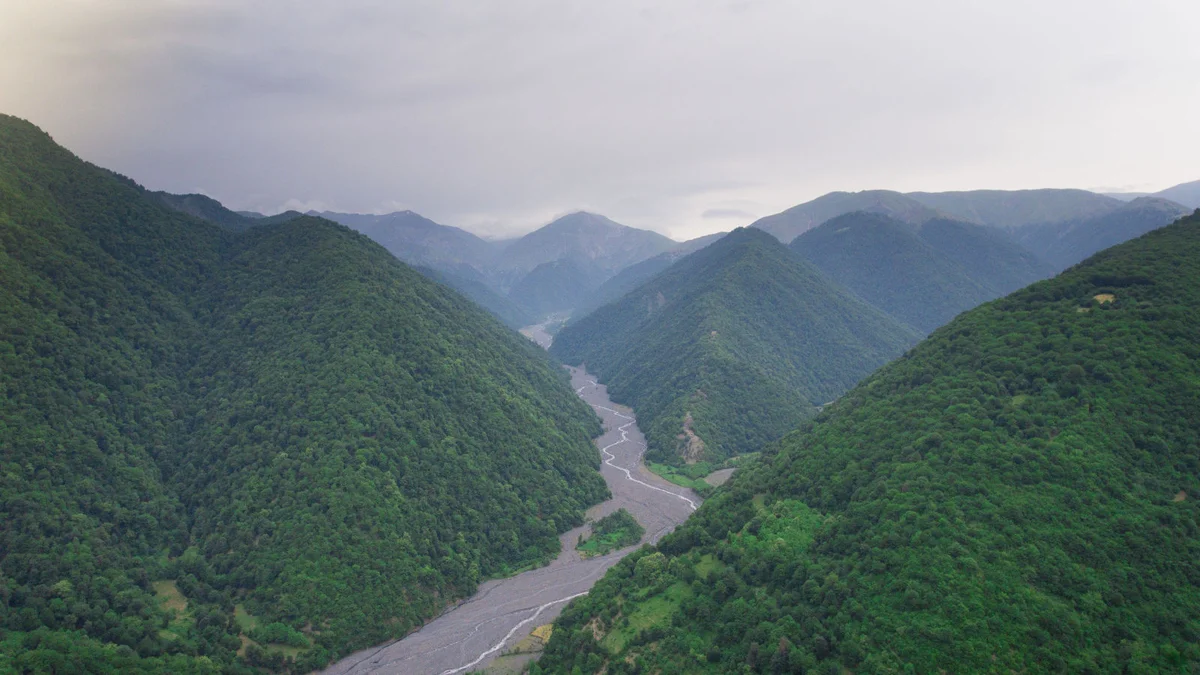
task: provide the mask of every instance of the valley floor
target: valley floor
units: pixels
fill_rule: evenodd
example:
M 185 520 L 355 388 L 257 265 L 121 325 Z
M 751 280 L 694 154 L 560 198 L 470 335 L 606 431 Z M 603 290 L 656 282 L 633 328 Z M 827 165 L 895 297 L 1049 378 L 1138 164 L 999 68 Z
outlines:
M 354 654 L 324 670 L 325 675 L 404 674 L 452 675 L 482 669 L 537 628 L 554 620 L 569 600 L 585 593 L 608 569 L 636 547 L 631 547 L 599 557 L 582 559 L 574 547 L 587 525 L 561 535 L 562 553 L 550 565 L 511 577 L 483 583 L 475 595 L 400 641 Z M 614 497 L 588 510 L 590 521 L 625 507 L 647 531 L 641 543 L 654 543 L 685 520 L 700 503 L 700 497 L 651 473 L 641 462 L 646 444 L 630 409 L 611 403 L 605 388 L 582 369 L 571 368 L 572 387 L 602 417 L 605 433 L 596 440 L 604 462 L 600 470 Z

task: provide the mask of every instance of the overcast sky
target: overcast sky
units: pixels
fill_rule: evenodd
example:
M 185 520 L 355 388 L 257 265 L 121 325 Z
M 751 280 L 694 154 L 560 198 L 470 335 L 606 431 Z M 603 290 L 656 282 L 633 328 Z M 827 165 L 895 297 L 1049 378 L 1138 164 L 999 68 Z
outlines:
M 522 233 L 568 211 L 583 209 L 680 238 L 729 229 L 833 190 L 1067 187 L 1155 190 L 1200 177 L 1200 3 L 1195 0 L 972 0 L 662 1 L 643 3 L 612 1 L 249 2 L 0 0 L 0 111 L 28 118 L 83 158 L 123 173 L 153 189 L 210 194 L 232 208 L 276 212 L 286 207 L 371 212 L 411 209 L 435 220 L 494 236 Z

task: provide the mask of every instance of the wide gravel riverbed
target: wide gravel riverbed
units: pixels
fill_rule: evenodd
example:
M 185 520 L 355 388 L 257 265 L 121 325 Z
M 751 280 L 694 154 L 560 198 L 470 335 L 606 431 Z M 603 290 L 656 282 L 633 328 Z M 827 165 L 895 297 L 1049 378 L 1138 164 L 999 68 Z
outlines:
M 571 599 L 587 592 L 606 570 L 637 547 L 630 547 L 599 558 L 581 559 L 573 547 L 584 528 L 578 528 L 561 535 L 562 553 L 549 566 L 482 584 L 476 594 L 402 640 L 353 654 L 323 671 L 328 675 L 374 674 L 451 675 L 481 669 L 538 626 L 551 622 Z M 571 368 L 572 385 L 580 397 L 593 406 L 602 419 L 605 432 L 596 442 L 602 457 L 601 472 L 614 497 L 588 510 L 588 518 L 595 519 L 621 508 L 627 509 L 647 530 L 642 542 L 655 542 L 686 519 L 701 501 L 693 492 L 670 483 L 647 471 L 641 460 L 646 446 L 630 409 L 611 403 L 605 388 L 582 369 Z

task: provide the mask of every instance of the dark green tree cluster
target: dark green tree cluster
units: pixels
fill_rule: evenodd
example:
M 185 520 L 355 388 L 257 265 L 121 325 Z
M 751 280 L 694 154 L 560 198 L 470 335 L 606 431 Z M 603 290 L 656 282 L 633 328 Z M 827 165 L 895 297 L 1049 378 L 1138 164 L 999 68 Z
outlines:
M 279 219 L 236 234 L 172 209 L 131 181 L 80 161 L 26 121 L 0 116 L 0 672 L 211 672 L 257 666 L 306 671 L 354 648 L 404 635 L 489 576 L 545 561 L 558 551 L 557 534 L 582 523 L 582 510 L 607 495 L 590 438 L 600 430 L 596 417 L 570 391 L 565 376 L 542 352 L 458 295 L 414 272 L 362 235 L 316 217 Z
M 608 385 L 614 400 L 633 406 L 650 445 L 649 458 L 672 463 L 717 458 L 755 450 L 786 433 L 814 411 L 815 406 L 837 397 L 857 381 L 916 341 L 916 334 L 836 285 L 765 232 L 744 228 L 683 259 L 621 299 L 564 328 L 556 337 L 550 353 L 573 365 L 582 363 Z
M 787 673 L 1133 673 L 1195 672 L 1200 662 L 1200 345 L 1200 217 L 1200 213 L 1095 256 L 1062 274 L 960 316 L 897 361 L 883 368 L 740 472 L 675 533 L 618 564 L 589 594 L 565 609 L 538 669 L 542 672 Z

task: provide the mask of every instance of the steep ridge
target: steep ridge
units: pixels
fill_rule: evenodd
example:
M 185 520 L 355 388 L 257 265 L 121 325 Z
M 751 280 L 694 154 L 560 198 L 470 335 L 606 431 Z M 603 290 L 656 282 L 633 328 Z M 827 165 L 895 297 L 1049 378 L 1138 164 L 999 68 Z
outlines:
M 789 248 L 872 305 L 924 333 L 931 332 L 961 312 L 1051 274 L 1050 267 L 1002 235 L 978 225 L 939 219 L 916 226 L 878 214 L 858 212 L 836 217 L 796 238 Z
M 814 406 L 832 399 L 916 340 L 915 333 L 851 295 L 764 232 L 745 227 L 687 257 L 632 292 L 559 331 L 549 351 L 569 364 L 584 363 L 607 384 L 614 399 L 635 408 L 649 440 L 649 455 L 661 461 L 682 462 L 756 450 L 811 414 Z M 701 443 L 692 442 L 686 431 L 692 431 Z
M 1187 219 L 1103 252 L 1062 274 L 966 313 L 875 374 L 740 472 L 656 551 L 645 550 L 625 560 L 562 614 L 536 673 L 597 672 L 692 672 L 1185 672 L 1199 664 L 1200 548 L 1200 344 L 1200 212 Z
M 0 628 L 0 670 L 119 672 L 241 672 L 253 665 L 309 670 L 350 649 L 406 634 L 487 577 L 553 558 L 560 533 L 581 522 L 582 510 L 606 496 L 590 437 L 599 429 L 594 415 L 573 395 L 562 372 L 534 347 L 456 293 L 419 275 L 363 236 L 326 220 L 297 216 L 236 234 L 171 209 L 131 181 L 82 162 L 27 122 L 0 116 L 0 392 Z

